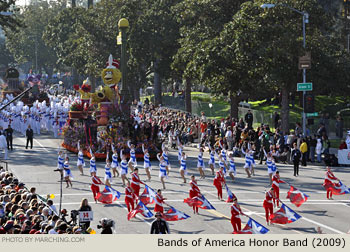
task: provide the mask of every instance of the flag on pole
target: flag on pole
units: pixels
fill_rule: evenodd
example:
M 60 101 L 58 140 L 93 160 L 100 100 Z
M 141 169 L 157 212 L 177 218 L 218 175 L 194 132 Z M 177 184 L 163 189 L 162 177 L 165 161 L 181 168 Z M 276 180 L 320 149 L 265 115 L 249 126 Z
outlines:
M 233 233 L 236 234 L 265 234 L 270 231 L 268 229 L 253 219 L 251 218 L 249 218 L 249 220 L 243 230 L 236 232 Z
M 334 183 L 329 180 L 325 180 L 324 184 L 323 184 L 326 190 L 331 190 L 334 195 L 338 195 L 349 194 L 350 192 L 349 188 L 346 186 L 340 181 L 338 182 L 340 183 Z
M 228 197 L 229 198 L 225 201 L 228 202 L 226 203 L 233 202 L 234 199 L 238 199 L 237 198 L 231 191 L 228 187 L 226 183 L 225 185 Z
M 143 192 L 140 196 L 139 198 L 142 203 L 146 205 L 149 204 L 153 204 L 155 201 L 156 195 L 156 191 L 150 187 L 145 184 L 145 188 Z
M 106 204 L 110 204 L 119 199 L 121 195 L 120 192 L 106 185 L 103 191 L 98 193 L 96 197 L 96 200 L 102 203 Z
M 142 214 L 145 218 L 150 218 L 154 215 L 153 214 L 141 201 L 139 201 L 135 209 L 129 212 L 127 216 L 128 221 L 129 220 L 135 217 L 138 213 Z
M 299 190 L 291 185 L 290 184 L 290 189 L 287 193 L 287 198 L 289 198 L 291 203 L 292 203 L 298 207 L 302 205 L 305 201 L 306 202 L 309 196 Z
M 190 206 L 196 206 L 202 209 L 211 209 L 215 210 L 215 209 L 207 199 L 206 199 L 203 194 L 201 197 L 196 196 L 192 198 L 188 198 L 184 199 L 184 203 L 186 203 Z
M 295 222 L 297 220 L 301 218 L 301 216 L 291 209 L 284 204 L 282 202 L 282 205 L 280 209 L 276 212 L 271 215 L 270 214 L 269 220 L 270 218 L 271 223 L 284 224 Z
M 186 219 L 190 217 L 186 214 L 180 211 L 179 211 L 172 207 L 170 207 L 170 209 L 165 213 L 162 216 L 165 221 L 176 221 Z

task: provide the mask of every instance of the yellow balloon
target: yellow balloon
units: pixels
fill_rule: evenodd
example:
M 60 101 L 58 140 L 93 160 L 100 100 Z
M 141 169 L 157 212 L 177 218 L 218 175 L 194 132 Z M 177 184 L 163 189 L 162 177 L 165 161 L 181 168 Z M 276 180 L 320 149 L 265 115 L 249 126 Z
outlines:
M 50 194 L 50 199 L 54 199 L 55 197 L 55 195 L 54 194 Z

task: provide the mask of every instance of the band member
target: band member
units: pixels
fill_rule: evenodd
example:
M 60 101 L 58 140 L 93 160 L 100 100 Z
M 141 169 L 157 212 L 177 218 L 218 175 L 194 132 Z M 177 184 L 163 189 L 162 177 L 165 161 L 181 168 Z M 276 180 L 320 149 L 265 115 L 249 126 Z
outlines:
M 130 149 L 130 158 L 128 164 L 129 167 L 130 169 L 132 173 L 134 169 L 137 165 L 136 154 L 135 148 L 135 145 L 130 143 L 130 139 L 127 143 L 127 144 Z
M 242 211 L 239 204 L 238 205 L 237 198 L 235 198 L 233 199 L 233 203 L 231 206 L 231 223 L 233 227 L 233 233 L 236 232 L 241 231 L 241 219 L 240 215 L 245 215 Z
M 154 212 L 161 212 L 163 215 L 164 210 L 163 206 L 164 200 L 165 200 L 167 199 L 162 196 L 162 194 L 161 189 L 158 189 L 157 192 L 155 199 L 155 203 Z
M 73 178 L 73 176 L 70 169 L 69 162 L 69 158 L 70 157 L 66 156 L 64 164 L 64 178 L 67 184 L 66 188 L 68 188 L 70 184 L 71 188 L 72 186 L 71 178 Z
M 272 187 L 274 188 L 275 198 L 273 200 L 274 205 L 276 204 L 275 200 L 276 202 L 277 200 L 277 207 L 279 207 L 279 183 L 284 183 L 286 182 L 280 179 L 279 171 L 276 171 L 275 175 L 273 176 L 272 183 Z
M 148 149 L 144 147 L 144 144 L 142 144 L 142 148 L 144 155 L 144 166 L 148 179 L 148 181 L 151 181 L 151 176 L 150 172 L 152 168 L 151 169 L 150 155 Z
M 134 193 L 137 198 L 139 197 L 140 185 L 140 183 L 144 184 L 143 183 L 140 179 L 138 173 L 138 168 L 135 168 L 133 173 L 131 175 L 131 188 L 133 189 Z
M 208 147 L 210 152 L 210 156 L 208 164 L 212 172 L 212 175 L 214 175 L 215 163 L 215 156 L 218 154 L 214 151 L 216 150 L 209 145 L 211 144 L 208 144 Z
M 92 150 L 90 146 L 90 156 L 91 154 L 90 163 L 90 172 L 91 176 L 93 176 L 97 175 L 96 159 L 94 153 L 93 154 Z
M 112 179 L 111 167 L 111 163 L 109 159 L 109 152 L 107 152 L 107 155 L 105 167 L 105 178 L 104 176 L 105 185 L 106 185 L 110 187 L 111 187 L 111 184 L 110 183 Z
M 180 166 L 181 164 L 182 153 L 184 148 L 184 147 L 182 143 L 180 142 L 179 138 L 177 138 L 177 142 L 178 154 L 178 159 Z
M 112 146 L 111 144 L 113 154 L 112 157 L 112 162 L 111 166 L 113 174 L 113 177 L 119 177 L 119 172 L 118 170 L 120 166 L 119 165 L 118 158 L 118 154 L 116 149 L 114 149 L 113 143 Z
M 64 160 L 63 151 L 60 150 L 58 153 L 58 160 L 57 169 L 60 173 L 62 177 L 63 176 L 64 164 Z
M 162 154 L 164 162 L 165 162 L 166 166 L 167 175 L 169 175 L 170 169 L 170 164 L 168 156 L 169 156 L 168 149 L 167 147 L 166 149 L 164 142 L 162 145 Z
M 201 146 L 200 151 L 198 157 L 197 167 L 199 171 L 200 175 L 200 178 L 205 179 L 204 167 L 205 169 L 203 158 L 203 153 L 204 151 L 202 147 Z
M 78 149 L 78 155 L 77 166 L 81 174 L 82 176 L 83 174 L 83 167 L 85 166 L 84 157 L 83 151 L 80 145 L 80 141 L 79 140 L 77 145 Z
M 196 182 L 195 177 L 194 175 L 191 175 L 191 179 L 190 184 L 191 188 L 189 192 L 189 196 L 190 198 L 199 197 L 201 196 L 200 190 L 197 184 L 197 180 Z M 193 206 L 193 210 L 194 214 L 198 213 L 198 206 Z
M 101 185 L 104 183 L 95 175 L 91 177 L 92 181 L 91 188 L 93 195 L 93 197 L 95 201 L 96 204 L 97 202 L 97 198 L 96 200 L 97 195 L 99 192 L 99 185 Z
M 273 175 L 276 171 L 276 166 L 274 162 L 274 160 L 270 152 L 268 153 L 267 154 L 264 148 L 264 152 L 266 157 L 266 163 L 268 170 L 268 172 L 270 180 L 270 187 L 272 184 L 272 179 Z
M 183 183 L 186 183 L 186 180 L 185 175 L 187 175 L 187 166 L 186 162 L 187 156 L 185 153 L 186 152 L 182 152 L 181 163 L 180 169 L 179 169 L 181 177 L 182 177 L 183 181 Z
M 165 163 L 163 156 L 159 153 L 157 154 L 157 158 L 159 161 L 159 177 L 162 184 L 163 185 L 163 189 L 166 189 L 165 186 L 164 178 L 167 178 L 166 161 Z
M 265 210 L 265 214 L 267 225 L 271 224 L 269 218 L 272 213 L 273 215 L 273 205 L 272 201 L 275 197 L 274 193 L 274 189 L 272 186 L 269 191 L 267 191 L 265 195 L 265 199 L 263 203 L 263 206 Z
M 330 167 L 327 167 L 327 171 L 326 173 L 324 185 L 326 184 L 327 180 L 334 184 L 338 184 L 339 183 L 339 179 L 336 177 L 335 176 L 331 170 Z M 333 200 L 332 196 L 332 192 L 330 188 L 328 188 L 327 191 L 327 199 L 329 200 Z
M 121 175 L 123 186 L 124 187 L 126 186 L 125 181 L 125 180 L 129 181 L 129 180 L 126 176 L 128 173 L 128 163 L 126 157 L 127 156 L 123 153 L 123 149 L 121 149 L 120 153 L 121 161 L 120 166 L 121 164 Z
M 130 185 L 130 181 L 127 181 L 127 186 L 125 188 L 125 201 L 128 211 L 129 212 L 133 210 L 134 210 L 134 197 L 135 199 L 134 191 Z
M 222 197 L 222 185 L 226 183 L 225 180 L 223 171 L 223 167 L 220 167 L 220 170 L 216 172 L 216 175 L 214 179 L 213 184 L 217 189 L 218 198 L 219 200 L 223 200 Z
M 223 168 L 223 172 L 224 176 L 226 176 L 227 166 L 226 162 L 225 161 L 222 156 L 222 154 L 219 154 L 218 158 L 219 162 L 219 167 L 222 168 Z
M 229 155 L 229 171 L 228 171 L 230 178 L 231 176 L 232 181 L 234 181 L 236 174 L 236 168 L 233 155 L 231 152 Z

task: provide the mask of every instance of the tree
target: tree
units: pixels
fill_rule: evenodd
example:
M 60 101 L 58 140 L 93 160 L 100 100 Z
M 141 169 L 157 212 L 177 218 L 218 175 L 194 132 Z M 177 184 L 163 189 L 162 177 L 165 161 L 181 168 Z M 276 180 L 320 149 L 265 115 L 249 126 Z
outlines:
M 9 16 L 1 15 L 0 16 L 0 27 L 4 28 L 5 29 L 9 29 L 14 31 L 16 30 L 23 25 L 18 19 L 17 16 L 17 14 L 19 10 L 15 5 L 16 0 L 8 0 L 6 1 L 0 1 L 0 12 L 12 12 L 13 14 Z
M 1 38 L 0 39 L 0 68 L 5 67 L 3 68 L 7 68 L 15 62 L 13 57 L 6 47 L 5 44 L 5 39 Z
M 218 82 L 223 80 L 216 74 L 222 70 L 217 64 L 223 63 L 225 66 L 226 62 L 216 57 L 220 49 L 212 43 L 219 42 L 219 40 L 215 40 L 219 35 L 225 24 L 232 20 L 232 16 L 238 11 L 240 4 L 245 1 L 215 0 L 185 0 L 176 5 L 172 10 L 180 25 L 180 37 L 179 42 L 181 46 L 174 57 L 172 68 L 186 81 L 186 109 L 190 111 L 190 87 L 193 82 L 204 82 L 211 87 L 215 94 L 229 94 L 226 92 L 228 86 L 219 88 L 220 83 Z M 231 99 L 235 96 L 232 91 Z M 218 70 L 214 75 L 214 69 Z M 221 60 L 220 63 L 216 60 Z
M 309 13 L 311 22 L 307 25 L 306 50 L 304 50 L 302 42 L 302 16 L 295 12 L 284 6 L 278 5 L 274 8 L 265 10 L 260 7 L 263 1 L 246 2 L 242 5 L 242 9 L 238 12 L 233 20 L 234 31 L 242 35 L 247 34 L 246 36 L 236 36 L 237 42 L 237 46 L 236 51 L 238 55 L 243 55 L 248 58 L 248 62 L 254 62 L 255 66 L 250 69 L 251 73 L 263 76 L 263 82 L 260 82 L 263 88 L 273 91 L 278 91 L 282 93 L 282 108 L 281 112 L 282 122 L 282 130 L 286 133 L 289 129 L 289 102 L 288 97 L 290 92 L 296 90 L 296 83 L 302 81 L 301 71 L 297 68 L 299 56 L 305 55 L 306 51 L 310 51 L 312 56 L 312 69 L 307 72 L 307 81 L 327 86 L 335 84 L 334 81 L 328 82 L 330 78 L 325 78 L 324 73 L 328 73 L 330 65 L 332 65 L 332 71 L 335 71 L 335 62 L 338 57 L 336 55 L 341 49 L 338 43 L 334 43 L 332 29 L 334 22 L 331 15 L 320 6 L 316 0 L 305 1 L 299 0 L 284 2 L 294 8 Z M 277 3 L 277 1 L 269 1 L 273 3 Z
M 39 1 L 34 5 L 28 5 L 21 14 L 17 15 L 25 25 L 25 27 L 20 27 L 17 31 L 10 29 L 5 29 L 6 39 L 6 46 L 13 55 L 15 59 L 19 63 L 32 62 L 32 68 L 37 70 L 40 73 L 43 68 L 47 74 L 51 74 L 56 64 L 57 58 L 52 48 L 46 46 L 42 38 L 43 32 L 47 24 L 50 20 L 53 17 L 61 10 L 65 7 L 65 1 L 61 0 L 61 1 L 50 2 L 44 1 Z

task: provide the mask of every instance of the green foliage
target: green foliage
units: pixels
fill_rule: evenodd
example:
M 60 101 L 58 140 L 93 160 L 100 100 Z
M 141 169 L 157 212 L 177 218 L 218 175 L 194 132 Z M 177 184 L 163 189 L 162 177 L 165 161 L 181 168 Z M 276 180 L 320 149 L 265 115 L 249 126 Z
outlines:
M 38 68 L 39 72 L 43 68 L 53 67 L 56 66 L 57 57 L 52 48 L 46 46 L 42 38 L 43 32 L 46 26 L 52 18 L 58 12 L 65 7 L 65 1 L 52 1 L 48 2 L 43 0 L 39 1 L 38 0 L 36 5 L 28 5 L 18 17 L 26 25 L 18 29 L 18 31 L 11 29 L 5 29 L 6 37 L 6 46 L 13 55 L 15 59 L 18 63 L 32 62 L 32 67 L 35 68 L 36 55 L 37 56 Z
M 16 0 L 9 0 L 5 1 L 1 0 L 0 3 L 0 12 L 12 12 L 13 14 L 14 15 L 8 16 L 0 15 L 0 26 L 5 29 L 9 29 L 14 31 L 16 30 L 23 25 L 19 19 L 18 21 L 17 15 L 19 10 L 15 5 Z

